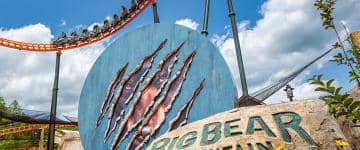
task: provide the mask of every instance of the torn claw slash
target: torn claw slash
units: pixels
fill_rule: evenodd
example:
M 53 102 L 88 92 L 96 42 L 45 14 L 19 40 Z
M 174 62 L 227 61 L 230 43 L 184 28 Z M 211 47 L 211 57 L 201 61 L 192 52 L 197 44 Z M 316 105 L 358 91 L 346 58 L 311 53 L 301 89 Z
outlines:
M 111 99 L 115 96 L 114 95 L 115 90 L 120 83 L 120 82 L 124 75 L 126 71 L 126 69 L 128 65 L 128 62 L 127 64 L 119 69 L 113 81 L 111 82 L 106 95 L 105 99 L 103 103 L 98 117 L 96 121 L 96 126 L 97 128 L 100 124 L 105 114 L 109 108 L 109 104 L 111 103 Z
M 167 42 L 167 38 L 163 40 L 155 51 L 149 55 L 144 57 L 143 59 L 137 67 L 131 72 L 127 78 L 123 80 L 121 84 L 122 86 L 117 94 L 113 103 L 110 110 L 108 124 L 105 134 L 106 139 L 115 128 L 116 127 L 116 123 L 122 118 L 124 114 L 124 110 L 127 104 L 133 96 L 134 93 L 139 85 L 143 80 L 146 75 L 149 71 L 152 65 L 155 58 L 158 54 L 160 50 L 164 47 Z
M 118 133 L 112 145 L 112 149 L 115 149 L 117 146 L 128 134 L 131 131 L 139 125 L 143 116 L 148 112 L 151 107 L 155 102 L 156 98 L 159 94 L 163 88 L 163 86 L 167 83 L 169 75 L 171 74 L 173 66 L 177 61 L 177 57 L 185 42 L 182 42 L 176 49 L 169 53 L 167 55 L 161 62 L 158 67 L 154 75 L 148 81 L 140 92 L 140 95 L 134 103 L 134 105 L 129 114 L 120 128 Z
M 160 98 L 155 106 L 152 110 L 149 115 L 145 116 L 145 118 L 143 124 L 138 130 L 129 142 L 128 149 L 141 149 L 146 142 L 147 142 L 150 137 L 154 135 L 164 121 L 165 119 L 166 114 L 171 108 L 174 101 L 176 97 L 179 93 L 185 79 L 186 79 L 186 75 L 191 65 L 193 59 L 195 55 L 195 49 L 186 59 L 179 69 L 176 74 L 165 88 L 165 94 Z

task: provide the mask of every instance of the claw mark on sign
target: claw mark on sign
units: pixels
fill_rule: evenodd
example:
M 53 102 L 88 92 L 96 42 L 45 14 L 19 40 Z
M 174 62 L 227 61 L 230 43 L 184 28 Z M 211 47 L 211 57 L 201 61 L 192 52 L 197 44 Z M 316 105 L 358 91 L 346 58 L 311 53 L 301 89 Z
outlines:
M 171 121 L 170 120 L 169 127 L 169 131 L 171 131 L 178 128 L 179 127 L 186 125 L 188 121 L 188 116 L 190 111 L 193 104 L 196 99 L 196 98 L 200 93 L 204 86 L 205 78 L 200 84 L 199 86 L 194 92 L 191 98 L 184 106 L 180 111 L 176 117 Z
M 122 79 L 128 65 L 128 62 L 127 64 L 119 69 L 114 79 L 110 84 L 108 88 L 108 90 L 105 99 L 103 103 L 98 117 L 96 121 L 96 127 L 98 127 L 102 120 L 105 114 L 109 108 L 109 105 L 114 96 L 114 92 L 117 87 L 120 83 L 121 79 Z
M 130 100 L 132 98 L 135 91 L 146 75 L 149 71 L 152 65 L 155 58 L 158 54 L 159 51 L 163 48 L 167 41 L 167 39 L 163 40 L 165 41 L 162 41 L 156 50 L 148 56 L 144 57 L 140 64 L 131 72 L 127 78 L 122 81 L 122 86 L 119 91 L 112 105 L 110 110 L 109 117 L 108 126 L 105 133 L 105 139 L 112 133 L 115 128 L 118 121 L 120 120 L 124 113 L 126 105 Z
M 158 101 L 151 113 L 145 117 L 144 122 L 143 124 L 131 139 L 127 148 L 133 150 L 142 148 L 143 146 L 148 140 L 152 135 L 154 135 L 164 121 L 166 113 L 171 109 L 173 101 L 174 101 L 176 97 L 179 93 L 185 79 L 186 79 L 186 75 L 191 65 L 193 59 L 195 55 L 195 51 L 193 51 L 186 59 L 175 76 L 169 83 L 165 89 L 166 92 Z
M 131 131 L 140 123 L 143 116 L 147 113 L 148 109 L 152 106 L 155 101 L 155 99 L 161 91 L 164 85 L 167 81 L 173 67 L 177 60 L 177 56 L 180 50 L 183 47 L 184 43 L 183 41 L 178 48 L 171 52 L 163 59 L 158 67 L 158 69 L 154 75 L 150 79 L 144 87 L 140 92 L 138 99 L 134 103 L 134 105 L 129 114 L 120 128 L 118 133 L 112 145 L 112 149 L 115 149 L 117 146 L 123 139 Z

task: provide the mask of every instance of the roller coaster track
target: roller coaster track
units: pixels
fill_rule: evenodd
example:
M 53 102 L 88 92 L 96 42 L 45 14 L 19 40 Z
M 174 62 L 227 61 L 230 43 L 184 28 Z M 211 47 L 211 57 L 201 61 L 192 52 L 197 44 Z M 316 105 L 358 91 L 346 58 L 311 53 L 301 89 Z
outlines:
M 82 47 L 93 44 L 97 42 L 107 38 L 113 35 L 119 31 L 124 28 L 145 10 L 149 5 L 154 3 L 156 1 L 154 0 L 146 0 L 140 4 L 138 4 L 138 6 L 137 10 L 130 13 L 128 18 L 122 21 L 121 24 L 113 28 L 108 32 L 103 33 L 100 35 L 96 37 L 91 38 L 88 40 L 83 42 L 79 42 L 74 44 L 67 44 L 63 46 L 57 46 L 53 44 L 42 44 L 23 42 L 8 39 L 0 37 L 0 46 L 2 46 L 15 49 L 22 50 L 37 52 L 53 52 L 51 51 L 59 52 L 67 50 L 71 50 L 77 48 Z
M 0 131 L 0 136 L 8 135 L 18 133 L 31 131 L 39 129 L 46 129 L 50 126 L 49 125 L 41 124 L 32 124 L 34 125 L 29 125 L 25 126 L 17 127 L 1 130 Z M 76 127 L 76 125 L 56 125 L 56 128 L 63 128 L 72 127 Z

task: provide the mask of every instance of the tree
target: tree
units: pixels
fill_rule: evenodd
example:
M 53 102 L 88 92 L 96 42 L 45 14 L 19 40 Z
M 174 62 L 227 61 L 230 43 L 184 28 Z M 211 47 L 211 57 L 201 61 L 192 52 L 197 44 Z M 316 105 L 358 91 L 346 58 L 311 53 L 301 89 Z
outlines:
M 6 105 L 5 99 L 2 97 L 0 97 L 0 109 L 5 110 L 7 110 Z
M 0 150 L 15 149 L 27 147 L 37 146 L 38 144 L 39 134 L 35 134 L 39 131 L 34 131 L 36 132 L 25 132 L 9 135 L 1 136 L 0 139 Z M 4 97 L 0 97 L 0 108 L 3 112 L 10 113 L 15 113 L 17 114 L 21 113 L 21 109 L 19 103 L 15 99 L 7 108 L 6 105 Z M 7 119 L 1 118 L 0 119 L 0 130 L 25 125 L 22 123 L 15 123 Z
M 331 49 L 334 51 L 339 50 L 337 54 L 333 56 L 333 59 L 329 61 L 347 67 L 348 71 L 349 82 L 356 82 L 359 88 L 360 86 L 360 58 L 358 54 L 358 50 L 354 48 L 347 49 L 345 44 L 349 44 L 348 48 L 353 46 L 349 33 L 348 32 L 345 40 L 342 40 L 337 28 L 334 22 L 333 11 L 335 8 L 336 0 L 316 0 L 314 5 L 320 12 L 320 16 L 323 21 L 322 26 L 327 30 L 333 30 L 336 36 L 337 41 L 333 44 Z M 326 81 L 321 79 L 322 75 L 314 75 L 309 81 L 314 85 L 318 87 L 314 90 L 320 92 L 327 94 L 323 98 L 323 99 L 329 107 L 331 112 L 335 117 L 339 117 L 344 116 L 350 119 L 355 123 L 360 123 L 360 102 L 352 99 L 347 92 L 341 92 L 342 87 L 337 87 L 332 84 L 335 79 L 331 79 Z
M 7 110 L 5 99 L 2 97 L 0 97 L 0 110 L 2 110 L 6 112 Z M 0 124 L 2 123 L 7 119 L 4 119 L 0 117 Z
M 21 108 L 18 102 L 16 101 L 18 100 L 14 100 L 9 106 L 8 108 L 10 112 L 17 114 L 21 114 Z

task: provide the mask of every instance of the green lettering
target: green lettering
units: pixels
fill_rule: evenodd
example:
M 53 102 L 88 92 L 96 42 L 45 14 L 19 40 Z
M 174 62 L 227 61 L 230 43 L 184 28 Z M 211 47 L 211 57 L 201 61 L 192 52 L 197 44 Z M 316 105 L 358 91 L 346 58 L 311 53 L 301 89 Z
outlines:
M 215 123 L 206 124 L 203 129 L 202 133 L 201 146 L 203 146 L 213 144 L 217 142 L 221 137 L 221 123 L 219 122 L 213 122 Z M 209 135 L 213 135 L 212 139 L 209 139 Z M 215 127 L 211 130 L 210 131 L 210 126 L 211 126 Z
M 223 147 L 222 150 L 232 150 L 232 146 L 225 146 L 227 147 Z
M 301 138 L 306 141 L 306 143 L 310 144 L 311 145 L 315 145 L 315 143 L 313 140 L 304 129 L 300 127 L 301 119 L 301 117 L 295 113 L 289 112 L 284 112 L 286 113 L 281 113 L 273 114 L 273 117 L 276 123 L 278 128 L 281 133 L 284 140 L 284 141 L 288 142 L 292 142 L 292 139 L 290 135 L 287 130 L 287 128 L 291 128 L 292 129 L 297 133 L 298 133 Z M 282 122 L 281 118 L 283 117 L 286 117 L 291 119 L 291 121 L 287 122 Z
M 254 149 L 251 143 L 246 144 L 248 145 L 248 150 L 254 150 Z
M 159 141 L 153 144 L 152 149 L 153 150 L 166 150 L 166 148 L 165 148 L 168 144 L 170 141 L 170 139 L 169 138 L 165 138 L 163 139 L 162 139 Z M 160 146 L 157 145 L 161 144 L 160 145 Z
M 168 148 L 168 150 L 173 150 L 174 148 L 174 146 L 177 141 L 179 137 L 175 137 L 175 139 L 174 137 L 170 144 Z
M 250 117 L 248 123 L 247 129 L 247 133 L 245 134 L 250 135 L 254 134 L 255 131 L 260 131 L 264 130 L 267 135 L 271 137 L 276 137 L 274 133 L 271 130 L 266 124 L 260 116 L 253 116 L 255 117 Z M 255 120 L 260 126 L 260 128 L 255 128 Z
M 266 145 L 268 146 L 266 146 L 261 143 L 256 143 L 257 149 L 260 150 L 273 150 L 272 144 L 270 142 L 266 142 Z
M 239 135 L 243 134 L 242 133 L 241 131 L 237 131 L 231 132 L 232 129 L 238 129 L 239 127 L 239 125 L 234 125 L 231 123 L 238 122 L 241 120 L 239 119 L 235 119 L 237 120 L 226 121 L 224 124 L 224 131 L 225 137 L 229 137 Z
M 177 149 L 183 149 L 188 147 L 195 143 L 197 136 L 197 132 L 195 131 L 191 131 L 193 132 L 190 132 L 186 134 L 180 138 L 178 143 L 177 145 Z
M 236 145 L 236 150 L 243 150 L 240 144 L 238 145 Z

